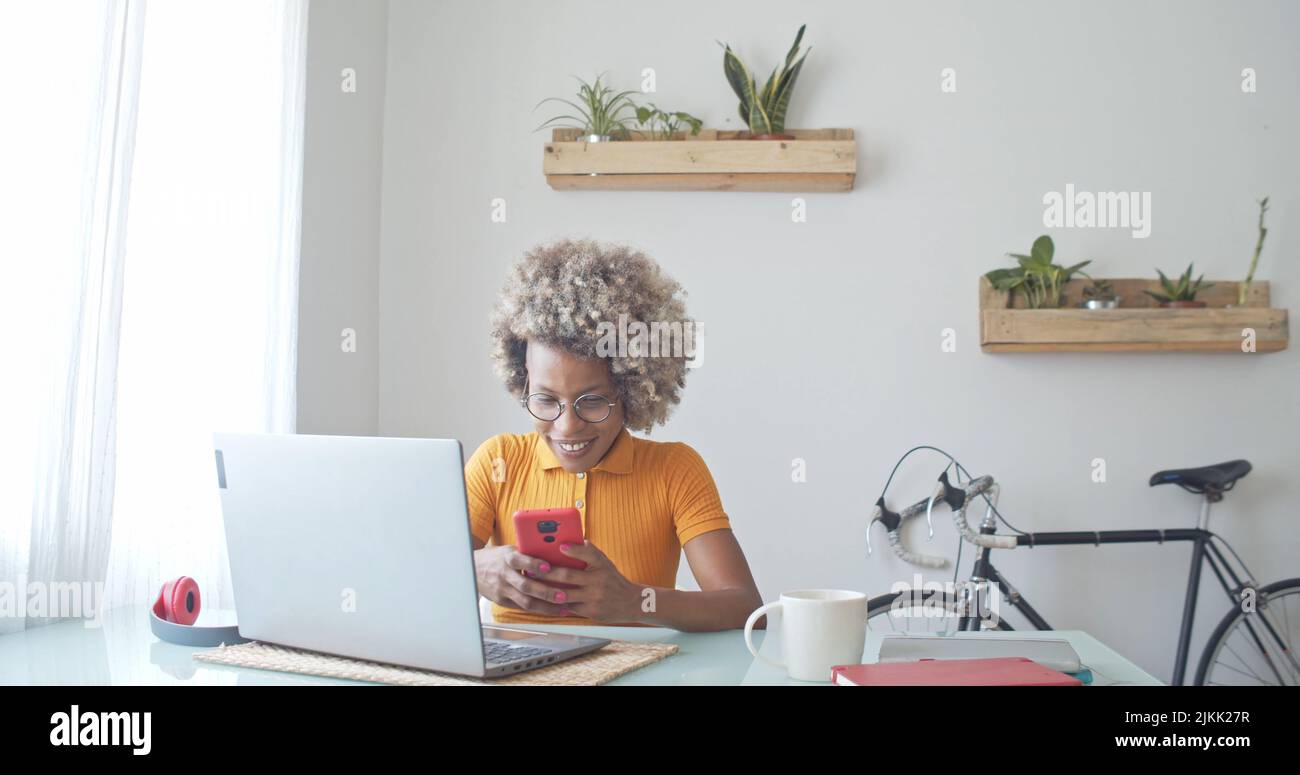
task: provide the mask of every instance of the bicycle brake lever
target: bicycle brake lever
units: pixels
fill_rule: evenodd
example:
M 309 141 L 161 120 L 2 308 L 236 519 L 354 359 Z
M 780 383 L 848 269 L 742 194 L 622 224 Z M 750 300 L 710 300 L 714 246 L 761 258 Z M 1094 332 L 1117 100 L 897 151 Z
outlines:
M 945 490 L 942 482 L 932 495 L 927 502 L 926 517 L 928 532 L 927 541 L 932 541 L 934 533 L 932 516 L 932 512 L 935 501 L 945 494 Z M 941 482 L 944 481 L 941 476 Z M 944 477 L 947 476 L 945 471 Z
M 868 523 L 868 527 L 866 533 L 866 538 L 868 557 L 871 557 L 873 552 L 871 541 L 871 528 L 875 522 L 879 520 L 881 516 L 881 507 L 877 505 L 873 507 L 872 515 Z

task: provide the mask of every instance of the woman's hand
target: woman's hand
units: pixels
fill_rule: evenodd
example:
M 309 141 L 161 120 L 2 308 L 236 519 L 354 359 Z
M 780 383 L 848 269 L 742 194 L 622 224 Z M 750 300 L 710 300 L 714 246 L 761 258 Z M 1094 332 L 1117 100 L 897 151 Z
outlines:
M 549 563 L 519 553 L 513 544 L 479 549 L 473 553 L 479 593 L 500 605 L 546 615 L 557 616 L 568 615 L 564 607 L 555 601 L 565 601 L 564 591 L 536 581 L 529 577 L 545 577 L 555 570 Z
M 565 595 L 560 599 L 572 613 L 598 622 L 611 623 L 635 623 L 641 619 L 641 587 L 622 576 L 612 562 L 591 541 L 581 544 L 561 544 L 560 549 L 565 555 L 587 563 L 586 569 L 554 568 L 547 577 L 558 582 L 579 585 L 574 589 L 561 590 Z

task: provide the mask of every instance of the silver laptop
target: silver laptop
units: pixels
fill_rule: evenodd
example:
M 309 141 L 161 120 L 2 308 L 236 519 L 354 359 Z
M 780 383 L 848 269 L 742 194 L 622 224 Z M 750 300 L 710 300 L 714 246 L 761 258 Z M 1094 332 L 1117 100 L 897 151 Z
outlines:
M 456 440 L 260 434 L 214 434 L 216 464 L 240 634 L 251 639 L 356 658 L 479 677 L 500 677 L 557 662 L 604 647 L 606 639 L 481 625 L 460 445 Z

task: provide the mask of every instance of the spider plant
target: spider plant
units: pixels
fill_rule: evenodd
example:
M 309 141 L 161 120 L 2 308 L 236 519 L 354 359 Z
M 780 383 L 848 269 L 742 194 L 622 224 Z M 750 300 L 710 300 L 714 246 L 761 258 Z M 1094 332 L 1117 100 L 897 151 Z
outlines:
M 689 125 L 691 137 L 699 134 L 702 126 L 702 120 L 684 112 L 670 112 L 659 109 L 653 103 L 646 106 L 637 106 L 636 111 L 638 125 L 649 128 L 652 139 L 665 140 L 672 140 L 680 132 L 684 131 Z
M 1197 301 L 1195 297 L 1201 291 L 1213 287 L 1214 283 L 1203 284 L 1203 275 L 1192 281 L 1193 264 L 1189 264 L 1176 283 L 1170 280 L 1161 270 L 1157 270 L 1163 293 L 1158 293 L 1147 290 L 1143 292 L 1160 302 L 1161 306 L 1204 306 L 1204 302 Z
M 1013 294 L 1018 291 L 1025 293 L 1029 308 L 1059 308 L 1064 285 L 1083 267 L 1089 264 L 1090 259 L 1065 268 L 1054 263 L 1054 244 L 1050 236 L 1042 235 L 1033 243 L 1030 255 L 1016 254 L 1007 254 L 1016 259 L 1020 266 L 989 271 L 986 276 L 996 289 Z
M 548 102 L 559 102 L 572 108 L 577 114 L 564 114 L 553 117 L 542 124 L 535 131 L 549 127 L 578 128 L 584 135 L 605 138 L 626 137 L 628 133 L 627 125 L 633 120 L 636 107 L 629 96 L 636 92 L 630 91 L 617 92 L 602 82 L 603 73 L 592 84 L 574 76 L 579 83 L 577 102 L 562 98 L 554 97 L 543 99 L 534 109 Z
M 802 24 L 782 66 L 773 70 L 762 90 L 757 89 L 755 80 L 749 69 L 727 44 L 718 43 L 724 47 L 724 72 L 729 83 L 739 99 L 738 113 L 753 135 L 783 135 L 788 105 L 799 73 L 809 50 L 799 56 L 799 48 L 806 26 Z

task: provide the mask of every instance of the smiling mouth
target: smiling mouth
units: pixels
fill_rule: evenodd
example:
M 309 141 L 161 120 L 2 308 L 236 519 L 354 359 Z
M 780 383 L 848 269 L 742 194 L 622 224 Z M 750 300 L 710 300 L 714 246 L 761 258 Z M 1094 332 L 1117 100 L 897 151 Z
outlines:
M 573 453 L 581 452 L 590 447 L 594 440 L 589 440 L 582 442 L 563 442 L 555 441 L 556 446 L 566 452 Z

